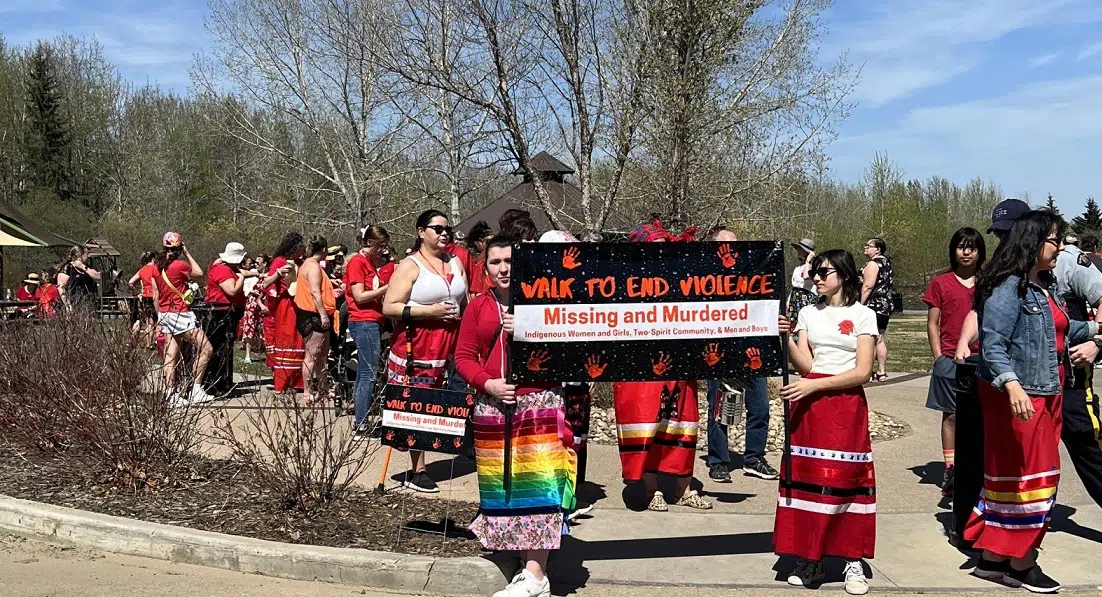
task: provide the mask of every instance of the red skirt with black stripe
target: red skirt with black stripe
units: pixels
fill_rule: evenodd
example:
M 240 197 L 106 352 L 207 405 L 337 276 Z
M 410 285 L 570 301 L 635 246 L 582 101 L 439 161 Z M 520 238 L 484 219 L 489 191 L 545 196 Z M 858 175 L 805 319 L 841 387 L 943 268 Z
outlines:
M 644 473 L 661 473 L 679 477 L 692 477 L 697 440 L 698 422 L 697 382 L 693 381 L 673 382 L 619 382 L 613 384 L 615 413 L 617 425 L 618 443 L 624 479 L 628 481 L 640 480 Z
M 809 560 L 819 560 L 828 555 L 852 560 L 874 557 L 876 526 L 875 476 L 868 424 L 868 408 L 863 388 L 857 387 L 833 392 L 816 394 L 793 403 L 790 414 L 791 454 L 789 462 L 783 462 L 773 539 L 776 554 L 792 555 Z M 821 378 L 830 376 L 810 373 L 808 379 Z M 790 468 L 790 481 L 785 481 Z

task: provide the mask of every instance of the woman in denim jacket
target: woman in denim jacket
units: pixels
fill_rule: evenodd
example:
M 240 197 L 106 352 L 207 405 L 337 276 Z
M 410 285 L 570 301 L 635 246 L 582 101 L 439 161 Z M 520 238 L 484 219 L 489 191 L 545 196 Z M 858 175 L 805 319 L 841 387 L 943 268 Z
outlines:
M 1058 296 L 1052 273 L 1067 225 L 1058 215 L 1037 209 L 1019 219 L 980 276 L 975 292 L 975 308 L 979 316 L 981 352 L 978 389 L 984 421 L 984 490 L 965 530 L 965 538 L 984 554 L 972 574 L 1041 593 L 1056 592 L 1061 586 L 1042 572 L 1034 556 L 1048 528 L 1060 473 L 1059 439 L 1061 434 L 1062 378 L 1070 368 L 1066 347 L 1088 340 L 1098 331 L 1095 322 L 1070 321 Z

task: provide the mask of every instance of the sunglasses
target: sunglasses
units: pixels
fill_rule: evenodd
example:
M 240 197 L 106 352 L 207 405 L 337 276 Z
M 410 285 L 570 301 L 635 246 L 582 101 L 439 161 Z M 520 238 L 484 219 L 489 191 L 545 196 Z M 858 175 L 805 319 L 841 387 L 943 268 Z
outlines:
M 833 268 L 823 267 L 819 268 L 811 271 L 812 276 L 816 276 L 821 279 L 825 280 L 829 275 L 836 272 L 837 270 Z
M 1044 242 L 1050 244 L 1055 248 L 1059 248 L 1061 244 L 1061 239 L 1057 238 L 1046 238 Z
M 426 229 L 430 229 L 434 231 L 437 235 L 452 235 L 453 228 L 451 226 L 437 225 L 430 225 L 423 228 Z

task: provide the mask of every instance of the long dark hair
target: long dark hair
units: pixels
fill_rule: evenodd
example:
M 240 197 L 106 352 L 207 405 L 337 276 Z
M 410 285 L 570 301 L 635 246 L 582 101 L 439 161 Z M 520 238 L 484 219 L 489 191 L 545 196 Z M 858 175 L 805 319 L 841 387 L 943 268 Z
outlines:
M 985 242 L 982 234 L 976 229 L 969 227 L 964 227 L 956 231 L 951 238 L 949 245 L 949 259 L 950 267 L 949 271 L 955 272 L 959 267 L 956 252 L 958 248 L 973 248 L 977 254 L 976 258 L 975 271 L 979 272 L 982 268 L 986 260 L 986 251 Z
M 841 290 L 844 306 L 850 306 L 860 301 L 861 287 L 857 269 L 853 255 L 848 251 L 840 249 L 832 249 L 816 255 L 811 262 L 810 271 L 815 271 L 825 264 L 833 268 L 841 281 Z M 825 297 L 819 299 L 826 301 Z
M 309 241 L 307 251 L 309 256 L 313 256 L 319 254 L 326 254 L 328 247 L 328 241 L 323 235 L 313 235 Z
M 416 220 L 415 230 L 418 231 L 426 228 L 434 218 L 441 217 L 447 219 L 447 215 L 441 211 L 436 209 L 430 209 L 421 213 Z M 415 252 L 421 248 L 422 240 L 419 235 L 414 240 L 412 251 Z
M 1016 220 L 1006 239 L 1001 243 L 978 277 L 975 287 L 974 306 L 977 311 L 981 310 L 986 299 L 990 297 L 994 290 L 1011 276 L 1019 276 L 1018 295 L 1024 296 L 1029 280 L 1029 274 L 1036 265 L 1039 251 L 1054 230 L 1057 237 L 1062 239 L 1068 226 L 1062 217 L 1047 210 L 1033 210 Z M 1053 275 L 1049 270 L 1040 272 L 1042 281 L 1046 284 L 1052 283 Z
M 161 252 L 155 259 L 154 262 L 158 270 L 164 270 L 174 261 L 180 258 L 182 254 L 182 248 L 178 246 L 176 247 L 164 247 Z
M 276 249 L 273 254 L 273 258 L 278 257 L 283 257 L 289 259 L 299 247 L 304 247 L 305 243 L 302 234 L 295 232 L 290 232 L 285 235 Z

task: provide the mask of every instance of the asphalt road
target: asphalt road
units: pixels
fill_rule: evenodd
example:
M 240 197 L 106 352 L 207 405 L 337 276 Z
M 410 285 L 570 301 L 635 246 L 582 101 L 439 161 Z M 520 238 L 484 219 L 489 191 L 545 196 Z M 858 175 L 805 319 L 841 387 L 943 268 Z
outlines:
M 349 586 L 273 579 L 260 576 L 136 557 L 102 553 L 83 549 L 62 548 L 38 542 L 5 536 L 0 538 L 0 593 L 5 597 L 286 597 L 393 597 L 400 594 L 365 590 Z M 690 591 L 693 597 L 760 597 L 810 595 L 806 590 L 750 589 L 712 589 L 695 587 Z M 578 597 L 632 597 L 643 594 L 677 592 L 668 586 L 651 590 L 636 586 L 597 585 L 584 588 L 577 593 Z M 1007 594 L 1007 589 L 996 589 L 983 593 L 953 592 L 955 597 Z M 1066 595 L 1102 596 L 1102 589 L 1060 593 Z M 813 594 L 845 594 L 840 588 L 835 590 L 822 590 Z M 900 596 L 919 595 L 924 593 L 890 592 Z

